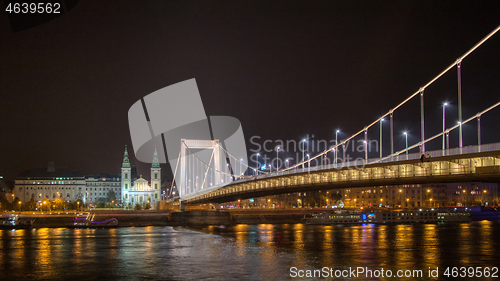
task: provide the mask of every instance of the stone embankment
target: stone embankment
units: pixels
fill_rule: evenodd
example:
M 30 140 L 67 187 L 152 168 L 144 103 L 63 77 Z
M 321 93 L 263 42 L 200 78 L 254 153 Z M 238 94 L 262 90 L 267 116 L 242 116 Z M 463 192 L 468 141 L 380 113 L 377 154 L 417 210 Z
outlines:
M 257 210 L 232 210 L 228 211 L 202 210 L 195 210 L 183 212 L 164 212 L 142 211 L 100 210 L 91 212 L 95 214 L 93 221 L 98 222 L 113 218 L 117 218 L 119 227 L 145 226 L 192 226 L 215 225 L 256 224 L 270 224 L 299 223 L 303 222 L 303 218 L 311 213 L 311 210 L 281 210 L 277 211 Z M 33 227 L 37 228 L 50 227 L 67 227 L 72 226 L 76 217 L 85 218 L 87 213 L 83 212 L 78 213 L 72 212 L 67 213 L 63 212 L 53 212 L 49 214 L 47 213 L 22 213 L 20 217 L 28 219 L 34 219 Z M 10 214 L 7 213 L 2 215 L 1 219 L 6 219 Z

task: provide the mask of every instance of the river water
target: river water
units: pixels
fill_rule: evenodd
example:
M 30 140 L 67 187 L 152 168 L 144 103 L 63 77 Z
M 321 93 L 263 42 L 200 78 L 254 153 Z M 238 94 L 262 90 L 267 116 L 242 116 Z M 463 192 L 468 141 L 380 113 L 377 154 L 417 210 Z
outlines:
M 327 270 L 333 276 L 343 273 L 345 278 L 326 278 L 338 280 L 450 280 L 454 278 L 444 276 L 444 269 L 455 267 L 490 267 L 500 267 L 500 222 L 482 222 L 465 223 L 378 225 L 369 224 L 359 225 L 312 226 L 301 224 L 283 224 L 240 225 L 225 228 L 213 227 L 197 228 L 175 227 L 140 227 L 105 229 L 83 229 L 45 228 L 25 230 L 0 230 L 0 280 L 211 280 L 315 280 L 320 278 L 307 277 L 307 273 L 313 274 L 315 270 Z M 422 270 L 422 277 L 408 278 L 394 277 L 400 269 L 409 274 L 406 270 Z M 351 275 L 358 267 L 372 270 L 372 275 Z M 391 271 L 392 277 L 380 277 L 381 269 Z M 432 271 L 438 268 L 437 277 L 429 277 L 429 267 Z M 459 280 L 478 280 L 471 276 Z M 293 278 L 304 274 L 303 278 Z M 499 278 L 482 278 L 486 280 Z

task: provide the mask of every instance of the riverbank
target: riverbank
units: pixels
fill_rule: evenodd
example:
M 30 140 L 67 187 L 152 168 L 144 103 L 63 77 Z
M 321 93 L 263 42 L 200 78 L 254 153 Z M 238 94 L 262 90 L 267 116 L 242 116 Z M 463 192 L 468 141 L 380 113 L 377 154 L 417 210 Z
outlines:
M 93 221 L 98 222 L 113 218 L 117 218 L 119 227 L 150 226 L 192 226 L 215 225 L 257 224 L 268 223 L 276 224 L 287 223 L 301 223 L 303 217 L 311 213 L 311 210 L 289 211 L 290 210 L 269 211 L 265 210 L 211 211 L 162 212 L 144 211 L 102 210 L 91 213 L 95 215 Z M 58 213 L 54 212 L 50 214 L 35 213 L 21 213 L 20 216 L 24 218 L 34 219 L 33 228 L 56 227 L 71 227 L 76 217 L 84 218 L 87 213 L 78 212 Z M 12 214 L 10 213 L 4 213 L 1 218 L 5 220 Z
M 313 213 L 328 212 L 333 212 L 333 210 L 311 210 L 307 209 L 297 210 L 288 210 L 243 209 L 239 210 L 226 210 L 222 211 L 208 210 L 197 210 L 181 212 L 141 211 L 109 210 L 105 210 L 93 211 L 94 217 L 94 222 L 98 222 L 113 218 L 118 219 L 118 227 L 164 226 L 192 226 L 223 225 L 228 226 L 232 225 L 245 224 L 251 225 L 260 224 L 288 224 L 303 223 L 305 217 L 309 216 Z M 32 213 L 23 213 L 19 216 L 26 218 L 34 219 L 33 228 L 58 227 L 71 227 L 76 217 L 84 218 L 87 213 L 78 212 L 58 213 L 54 212 L 50 214 Z M 500 212 L 496 210 L 479 210 L 471 213 L 472 220 L 498 220 L 500 216 Z M 1 218 L 5 221 L 11 213 L 4 213 Z
M 118 221 L 118 226 L 128 227 L 133 226 L 163 226 L 167 225 L 167 221 L 168 213 L 101 213 L 103 214 L 96 213 L 93 221 L 98 222 L 115 217 Z M 59 214 L 55 213 L 53 214 L 21 214 L 20 217 L 23 218 L 34 219 L 32 227 L 37 228 L 42 228 L 47 227 L 51 228 L 56 227 L 68 227 L 73 226 L 74 221 L 77 216 L 75 214 Z M 8 216 L 3 215 L 1 219 L 6 219 Z M 78 216 L 80 218 L 85 218 L 85 216 Z
M 303 222 L 304 217 L 311 214 L 312 210 L 240 210 L 232 210 L 230 211 L 198 211 L 176 212 L 171 213 L 168 218 L 169 225 L 187 225 L 191 226 L 214 225 L 225 225 L 248 224 L 290 224 Z

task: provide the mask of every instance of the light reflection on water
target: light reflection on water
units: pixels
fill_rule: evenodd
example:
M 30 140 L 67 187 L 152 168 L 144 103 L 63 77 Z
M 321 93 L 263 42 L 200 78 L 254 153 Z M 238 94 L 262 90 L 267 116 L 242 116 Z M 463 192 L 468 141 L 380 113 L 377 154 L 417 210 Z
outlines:
M 497 266 L 500 259 L 500 243 L 496 237 L 500 230 L 500 222 L 483 222 L 447 224 L 356 225 L 312 226 L 300 224 L 283 224 L 239 225 L 223 228 L 213 226 L 202 228 L 164 227 L 140 227 L 109 229 L 63 229 L 0 230 L 0 270 L 3 280 L 69 280 L 111 280 L 138 279 L 158 280 L 237 279 L 275 280 L 290 279 L 290 266 L 302 269 L 320 269 L 324 267 L 343 269 L 360 266 L 375 269 L 420 269 L 426 273 L 429 267 L 442 269 L 447 266 L 471 266 L 490 267 Z M 449 280 L 443 276 L 431 279 L 425 274 L 423 280 Z

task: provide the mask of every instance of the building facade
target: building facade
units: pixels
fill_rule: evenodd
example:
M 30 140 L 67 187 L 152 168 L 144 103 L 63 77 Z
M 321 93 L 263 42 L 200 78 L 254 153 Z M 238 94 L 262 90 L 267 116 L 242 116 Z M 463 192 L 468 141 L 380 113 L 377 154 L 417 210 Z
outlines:
M 120 204 L 124 207 L 135 207 L 136 204 L 142 204 L 144 208 L 148 205 L 154 210 L 161 199 L 161 170 L 156 149 L 153 156 L 153 162 L 150 170 L 151 176 L 151 180 L 150 184 L 146 179 L 137 176 L 136 167 L 130 164 L 128 156 L 127 148 L 125 148 L 124 156 L 121 170 L 121 174 L 110 174 L 104 173 L 96 175 L 91 175 L 83 176 L 76 171 L 70 170 L 66 168 L 56 168 L 54 162 L 49 162 L 48 168 L 35 169 L 24 172 L 15 179 L 14 197 L 18 197 L 23 203 L 28 202 L 32 199 L 38 203 L 46 199 L 53 201 L 56 199 L 61 199 L 66 202 L 73 202 L 80 201 L 84 203 L 94 203 L 103 202 L 110 203 L 115 206 Z
M 103 173 L 99 175 L 89 175 L 85 176 L 86 190 L 84 197 L 84 203 L 96 203 L 100 201 L 114 204 L 119 204 L 121 200 L 121 191 L 122 193 L 121 184 L 121 178 L 119 174 L 109 174 Z
M 146 207 L 149 205 L 152 209 L 156 209 L 159 201 L 161 200 L 161 170 L 156 149 L 153 156 L 153 160 L 151 168 L 151 184 L 141 176 L 138 178 L 133 178 L 131 165 L 129 161 L 127 148 L 125 148 L 124 156 L 121 171 L 121 192 L 122 196 L 121 199 L 124 207 L 129 208 L 133 208 L 138 204 Z
M 404 208 L 427 207 L 464 206 L 477 206 L 484 205 L 489 206 L 498 204 L 498 183 L 469 182 L 467 183 L 451 183 L 429 184 L 400 185 L 394 186 L 383 186 L 360 188 L 342 189 L 343 199 L 345 207 L 383 207 Z
M 46 199 L 50 200 L 61 199 L 67 202 L 73 202 L 79 200 L 83 200 L 85 195 L 86 189 L 85 177 L 79 174 L 78 171 L 73 171 L 66 168 L 55 168 L 54 162 L 49 162 L 48 167 L 46 168 L 35 169 L 24 172 L 15 179 L 14 195 L 19 198 L 22 202 L 27 202 L 32 199 L 38 202 Z
M 496 206 L 500 203 L 499 200 L 498 183 L 469 182 L 467 183 L 448 183 L 381 186 L 338 189 L 317 191 L 300 192 L 269 196 L 235 201 L 222 204 L 225 208 L 305 208 L 341 206 L 351 208 L 374 208 L 372 207 L 408 208 L 429 207 L 433 208 L 451 206 Z

